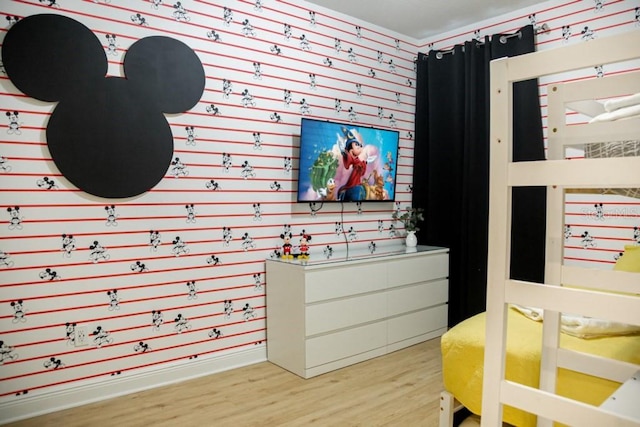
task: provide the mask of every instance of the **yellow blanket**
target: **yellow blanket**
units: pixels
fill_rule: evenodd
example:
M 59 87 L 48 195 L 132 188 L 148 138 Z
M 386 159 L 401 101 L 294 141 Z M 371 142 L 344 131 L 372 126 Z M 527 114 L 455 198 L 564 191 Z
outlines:
M 461 403 L 473 413 L 480 415 L 482 402 L 482 389 L 485 331 L 485 313 L 481 313 L 458 324 L 443 335 L 441 341 L 444 387 Z M 531 320 L 510 308 L 508 316 L 506 379 L 538 388 L 542 332 L 542 324 Z M 640 336 L 628 336 L 606 337 L 588 340 L 561 334 L 561 347 L 614 359 L 640 364 Z M 615 391 L 619 384 L 611 381 L 563 369 L 559 369 L 557 394 L 593 405 L 599 405 Z M 517 409 L 504 406 L 504 421 L 515 426 L 536 426 L 536 416 Z

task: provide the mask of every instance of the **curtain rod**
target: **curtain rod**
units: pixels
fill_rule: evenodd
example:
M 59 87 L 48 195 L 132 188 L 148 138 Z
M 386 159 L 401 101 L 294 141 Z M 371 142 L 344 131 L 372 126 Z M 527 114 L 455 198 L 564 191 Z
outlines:
M 499 36 L 499 42 L 506 45 L 507 40 L 514 37 L 522 38 L 522 31 L 517 32 L 512 34 L 504 35 Z M 455 47 L 448 50 L 443 50 L 437 51 L 435 55 L 437 59 L 442 59 L 445 55 L 450 54 L 454 54 Z M 485 42 L 477 42 L 475 46 L 480 46 L 485 44 Z M 464 46 L 462 46 L 462 50 L 464 53 Z
M 512 34 L 502 35 L 499 38 L 499 42 L 502 44 L 506 44 L 508 39 L 515 37 L 522 38 L 522 34 L 520 30 L 517 32 Z M 485 44 L 486 43 L 481 41 L 476 44 L 476 46 L 480 46 Z
M 516 33 L 505 35 L 500 36 L 499 41 L 502 44 L 506 44 L 507 40 L 507 39 L 515 37 L 522 38 L 522 33 L 523 32 L 519 31 Z
M 435 55 L 437 59 L 441 59 L 445 56 L 444 55 L 450 54 L 454 54 L 455 47 L 448 50 L 441 51 L 437 51 Z M 464 46 L 462 46 L 462 50 L 464 53 Z

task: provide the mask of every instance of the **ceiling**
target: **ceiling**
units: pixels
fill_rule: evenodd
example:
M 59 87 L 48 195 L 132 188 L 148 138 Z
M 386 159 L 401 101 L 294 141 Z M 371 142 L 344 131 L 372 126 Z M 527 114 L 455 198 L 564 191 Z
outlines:
M 392 1 L 388 0 L 306 0 L 309 2 L 376 25 L 417 40 L 421 40 L 504 14 L 512 12 L 541 2 L 541 0 L 396 0 Z

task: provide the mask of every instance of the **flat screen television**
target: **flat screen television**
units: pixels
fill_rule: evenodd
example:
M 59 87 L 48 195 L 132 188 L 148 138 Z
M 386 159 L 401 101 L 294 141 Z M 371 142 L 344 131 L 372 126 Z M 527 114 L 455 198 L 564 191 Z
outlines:
M 399 132 L 395 130 L 306 118 L 301 118 L 299 175 L 297 197 L 298 202 L 382 202 L 395 201 L 395 193 L 399 139 Z

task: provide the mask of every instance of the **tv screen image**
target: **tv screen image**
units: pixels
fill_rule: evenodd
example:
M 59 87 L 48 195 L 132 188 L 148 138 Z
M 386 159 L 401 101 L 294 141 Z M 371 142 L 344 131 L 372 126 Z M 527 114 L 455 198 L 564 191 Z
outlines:
M 394 201 L 399 140 L 399 131 L 323 120 L 302 118 L 300 136 L 300 160 L 297 198 L 299 202 L 351 202 L 374 201 Z

